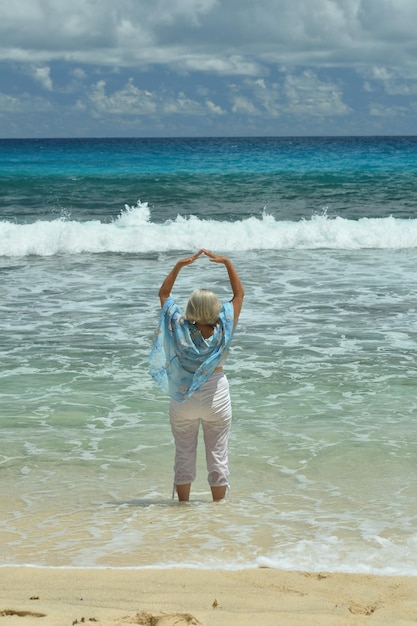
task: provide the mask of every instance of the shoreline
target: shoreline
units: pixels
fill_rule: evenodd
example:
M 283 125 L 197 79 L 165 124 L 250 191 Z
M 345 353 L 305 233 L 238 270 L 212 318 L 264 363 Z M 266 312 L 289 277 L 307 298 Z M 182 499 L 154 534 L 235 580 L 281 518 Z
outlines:
M 0 624 L 13 624 L 22 623 L 26 626 L 66 626 L 84 623 L 100 626 L 122 626 L 128 624 L 141 624 L 147 626 L 180 626 L 188 624 L 207 626 L 248 626 L 258 622 L 261 626 L 333 626 L 371 624 L 415 624 L 417 620 L 417 577 L 288 571 L 265 568 L 234 570 L 99 568 L 79 568 L 24 566 L 7 566 L 1 566 L 0 589 Z

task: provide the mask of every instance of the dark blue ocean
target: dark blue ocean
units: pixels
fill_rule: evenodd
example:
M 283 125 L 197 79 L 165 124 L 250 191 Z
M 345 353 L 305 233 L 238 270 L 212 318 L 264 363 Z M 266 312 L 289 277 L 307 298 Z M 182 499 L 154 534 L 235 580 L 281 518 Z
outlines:
M 416 425 L 417 341 L 417 137 L 0 140 L 0 565 L 22 564 L 60 566 L 240 568 L 266 566 L 288 569 L 407 574 L 417 575 Z M 171 500 L 173 445 L 167 414 L 169 404 L 147 373 L 147 359 L 159 311 L 158 288 L 177 258 L 203 247 L 229 255 L 240 274 L 246 290 L 244 307 L 226 366 L 233 402 L 233 427 L 230 445 L 231 499 L 212 505 L 201 448 L 191 504 L 182 507 Z M 231 297 L 225 269 L 202 258 L 182 271 L 173 290 L 177 301 L 185 305 L 189 291 L 198 286 L 213 288 L 223 300 Z

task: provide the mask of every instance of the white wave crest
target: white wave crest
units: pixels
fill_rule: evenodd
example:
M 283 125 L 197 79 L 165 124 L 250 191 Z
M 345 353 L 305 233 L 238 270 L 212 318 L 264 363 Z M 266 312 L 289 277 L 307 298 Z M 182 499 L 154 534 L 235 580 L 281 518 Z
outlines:
M 147 203 L 138 202 L 136 206 L 126 206 L 118 218 L 109 224 L 98 220 L 80 221 L 61 219 L 19 225 L 6 221 L 0 222 L 0 256 L 13 257 L 34 255 L 43 256 L 68 254 L 119 252 L 124 253 L 140 253 L 194 250 L 201 247 L 225 251 L 240 251 L 262 249 L 348 249 L 377 248 L 397 249 L 417 247 L 417 219 L 375 218 L 362 218 L 358 220 L 349 220 L 341 217 L 329 218 L 326 214 L 313 216 L 310 220 L 292 221 L 278 221 L 265 212 L 259 217 L 252 217 L 233 222 L 201 219 L 195 216 L 185 217 L 178 215 L 176 219 L 158 223 L 152 222 L 150 210 Z

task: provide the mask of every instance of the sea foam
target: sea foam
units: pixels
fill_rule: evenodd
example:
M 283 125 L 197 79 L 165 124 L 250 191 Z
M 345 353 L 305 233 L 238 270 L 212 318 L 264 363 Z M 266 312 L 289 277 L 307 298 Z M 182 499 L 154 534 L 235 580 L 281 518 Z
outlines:
M 195 216 L 182 216 L 160 223 L 153 222 L 148 204 L 139 202 L 134 206 L 126 206 L 119 216 L 109 224 L 98 220 L 78 221 L 62 218 L 50 221 L 42 220 L 26 224 L 18 224 L 6 221 L 0 222 L 0 257 L 39 256 L 50 256 L 62 254 L 99 253 L 142 253 L 193 250 L 202 247 L 223 251 L 316 249 L 320 248 L 350 250 L 371 248 L 382 249 L 400 249 L 417 247 L 417 219 L 400 219 L 392 217 L 351 220 L 340 217 L 330 217 L 325 213 L 297 221 L 279 221 L 264 211 L 261 215 L 235 221 L 224 221 L 201 219 Z

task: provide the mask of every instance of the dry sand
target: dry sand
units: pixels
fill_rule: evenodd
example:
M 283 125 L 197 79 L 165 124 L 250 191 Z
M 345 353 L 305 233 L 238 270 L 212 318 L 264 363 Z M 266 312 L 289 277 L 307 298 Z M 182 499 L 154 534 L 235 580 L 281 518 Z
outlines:
M 384 577 L 365 575 L 289 572 L 270 569 L 256 569 L 237 571 L 194 570 L 172 569 L 168 570 L 100 569 L 62 569 L 19 567 L 2 567 L 0 571 L 0 626 L 71 626 L 78 624 L 101 626 L 123 626 L 135 624 L 150 626 L 179 626 L 192 625 L 215 626 L 312 626 L 372 625 L 399 626 L 417 624 L 417 577 Z

